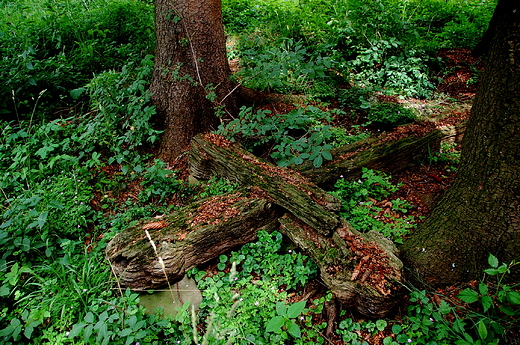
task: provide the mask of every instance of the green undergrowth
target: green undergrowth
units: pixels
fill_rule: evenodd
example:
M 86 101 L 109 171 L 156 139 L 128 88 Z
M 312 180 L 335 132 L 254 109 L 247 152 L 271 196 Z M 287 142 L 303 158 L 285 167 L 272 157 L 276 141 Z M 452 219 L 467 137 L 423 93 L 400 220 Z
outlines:
M 205 296 L 198 314 L 186 303 L 175 317 L 145 314 L 137 293 L 120 288 L 105 257 L 106 244 L 114 235 L 143 218 L 171 212 L 181 204 L 235 190 L 237 185 L 217 178 L 189 187 L 169 165 L 152 156 L 161 134 L 153 125 L 156 114 L 148 89 L 153 69 L 153 5 L 151 1 L 118 0 L 64 1 L 0 1 L 0 79 L 0 244 L 0 344 L 318 344 L 329 343 L 323 335 L 327 326 L 322 308 L 333 296 L 325 290 L 308 299 L 307 289 L 318 274 L 316 265 L 277 232 L 258 232 L 259 239 L 219 258 L 210 266 L 190 271 Z M 310 161 L 317 168 L 331 158 L 330 149 L 367 138 L 367 125 L 395 126 L 415 120 L 414 113 L 396 104 L 376 102 L 374 93 L 428 98 L 437 83 L 435 77 L 441 63 L 431 52 L 439 48 L 471 47 L 477 42 L 494 7 L 495 1 L 439 1 L 353 0 L 260 1 L 227 0 L 222 4 L 227 31 L 238 38 L 229 55 L 240 60 L 242 70 L 235 76 L 243 85 L 272 92 L 308 94 L 311 106 L 302 106 L 283 114 L 245 107 L 233 120 L 223 123 L 218 132 L 256 152 L 267 149 L 272 160 L 283 166 Z M 356 321 L 343 312 L 338 321 L 334 341 L 355 344 L 385 331 L 385 344 L 502 344 L 511 329 L 518 328 L 518 286 L 504 282 L 513 264 L 501 264 L 491 256 L 485 279 L 459 294 L 460 304 L 444 297 L 439 305 L 427 291 L 411 290 L 405 311 L 398 320 L 390 319 Z M 390 197 L 396 188 L 385 175 L 365 169 L 361 181 L 338 180 L 335 193 L 343 202 L 342 215 L 362 231 L 377 230 L 398 244 L 413 226 L 408 202 Z M 431 155 L 431 164 L 457 165 L 458 151 L 448 146 Z M 332 125 L 337 119 L 356 124 L 348 128 Z
M 224 25 L 233 35 L 233 44 L 229 52 L 231 58 L 237 58 L 242 66 L 237 76 L 246 86 L 266 91 L 282 93 L 303 93 L 324 101 L 338 97 L 338 86 L 354 83 L 389 95 L 426 98 L 431 96 L 436 87 L 442 63 L 435 55 L 440 48 L 473 48 L 479 41 L 491 17 L 496 1 L 443 1 L 353 0 L 340 0 L 327 3 L 321 0 L 291 1 L 251 1 L 229 0 L 223 2 Z
M 349 132 L 340 127 L 334 127 L 327 123 L 332 121 L 333 115 L 340 116 L 346 116 L 341 110 L 324 111 L 314 106 L 299 107 L 285 114 L 272 114 L 271 111 L 243 107 L 238 117 L 227 123 L 222 123 L 216 132 L 233 141 L 240 141 L 247 148 L 254 151 L 255 147 L 264 147 L 268 144 L 272 149 L 271 156 L 279 166 L 285 167 L 292 164 L 299 165 L 306 161 L 311 161 L 315 167 L 320 167 L 325 160 L 332 160 L 331 149 L 353 143 L 366 138 L 368 134 L 360 131 L 355 127 Z
M 40 1 L 23 0 L 15 2 L 5 1 L 0 2 L 0 56 L 0 77 L 3 81 L 0 87 L 0 113 L 4 118 L 17 119 L 25 119 L 34 106 L 33 100 L 39 97 L 39 103 L 44 106 L 37 115 L 44 118 L 63 107 L 80 106 L 71 91 L 89 82 L 93 75 L 111 69 L 118 69 L 130 59 L 139 60 L 152 53 L 154 48 L 153 7 L 142 1 L 126 0 L 108 1 L 104 0 L 86 1 Z
M 357 181 L 350 181 L 342 178 L 338 179 L 331 194 L 337 196 L 342 202 L 342 208 L 340 215 L 347 220 L 358 230 L 364 232 L 375 230 L 396 243 L 402 243 L 404 238 L 412 229 L 416 227 L 417 219 L 407 214 L 412 207 L 409 202 L 401 198 L 387 199 L 390 195 L 398 190 L 402 185 L 395 185 L 390 182 L 391 177 L 381 172 L 363 168 L 362 171 L 362 178 Z

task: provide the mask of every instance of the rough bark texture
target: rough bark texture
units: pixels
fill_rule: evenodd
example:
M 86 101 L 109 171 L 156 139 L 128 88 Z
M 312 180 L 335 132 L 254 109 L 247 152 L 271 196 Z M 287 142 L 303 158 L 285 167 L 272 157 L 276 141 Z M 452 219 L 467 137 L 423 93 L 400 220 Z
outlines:
M 324 236 L 294 217 L 294 215 L 287 214 L 280 220 L 282 232 L 287 236 L 305 252 L 313 258 L 320 268 L 320 277 L 340 303 L 344 306 L 352 308 L 364 315 L 376 318 L 385 316 L 396 305 L 399 286 L 402 281 L 402 264 L 398 256 L 398 252 L 394 244 L 376 232 L 361 234 L 345 221 L 342 221 L 342 226 L 335 230 L 330 237 Z
M 155 63 L 152 83 L 150 88 L 153 94 L 152 99 L 157 108 L 158 115 L 164 122 L 164 132 L 160 149 L 160 156 L 167 161 L 171 161 L 187 148 L 192 137 L 198 133 L 205 132 L 218 125 L 218 120 L 214 113 L 214 105 L 227 104 L 227 109 L 234 110 L 234 94 L 227 96 L 233 87 L 229 81 L 230 71 L 226 53 L 225 40 L 222 21 L 220 0 L 155 0 L 156 42 Z M 215 88 L 215 104 L 205 97 Z
M 264 228 L 271 229 L 278 226 L 277 220 L 283 213 L 266 200 L 251 197 L 244 192 L 239 195 L 233 194 L 201 201 L 158 219 L 143 220 L 116 235 L 109 244 L 106 250 L 106 254 L 121 285 L 137 289 L 149 289 L 167 285 L 165 274 L 172 283 L 182 277 L 187 270 L 202 264 L 237 246 L 254 241 L 257 237 L 257 231 Z M 156 253 L 145 231 L 147 231 L 156 248 Z M 165 271 L 160 263 L 159 258 L 163 260 Z
M 212 135 L 199 135 L 194 138 L 190 151 L 190 170 L 195 177 L 206 178 L 214 174 L 243 184 L 249 188 L 247 193 L 226 195 L 197 203 L 157 220 L 144 221 L 119 233 L 110 243 L 107 249 L 107 256 L 122 285 L 143 289 L 165 285 L 165 272 L 171 282 L 179 278 L 189 269 L 221 255 L 235 246 L 254 240 L 259 229 L 267 227 L 273 228 L 273 220 L 290 239 L 311 256 L 319 267 L 322 280 L 329 288 L 339 302 L 371 317 L 381 317 L 387 314 L 396 303 L 399 284 L 402 280 L 402 264 L 397 255 L 397 249 L 391 242 L 377 234 L 361 234 L 334 213 L 339 210 L 339 201 L 296 173 L 268 164 L 220 136 Z M 156 253 L 144 230 L 147 230 L 157 249 Z
M 455 126 L 448 126 L 434 130 L 422 136 L 412 135 L 394 141 L 388 140 L 383 137 L 368 140 L 332 150 L 333 160 L 316 169 L 312 166 L 312 162 L 295 167 L 304 176 L 326 190 L 330 190 L 341 174 L 347 180 L 355 180 L 361 177 L 363 167 L 390 173 L 396 173 L 416 165 L 427 162 L 432 152 L 438 152 L 442 142 L 459 142 L 463 136 L 466 124 L 465 122 Z
M 508 262 L 520 256 L 520 74 L 520 7 L 517 1 L 501 0 L 494 15 L 495 35 L 490 48 L 489 60 L 481 81 L 463 141 L 463 148 L 459 172 L 454 183 L 426 221 L 414 233 L 402 248 L 405 262 L 422 281 L 434 285 L 442 285 L 481 278 L 483 269 L 487 267 L 487 258 L 490 252 L 497 256 L 501 262 Z
M 329 211 L 340 211 L 341 204 L 339 200 L 316 186 L 300 175 L 287 169 L 280 168 L 267 163 L 236 145 L 233 145 L 223 137 L 209 134 L 204 136 L 200 135 L 194 138 L 190 147 L 189 166 L 191 175 L 199 179 L 208 179 L 213 175 L 218 175 L 224 177 L 233 182 L 237 182 L 245 186 L 255 186 L 269 198 L 276 200 L 276 203 L 285 208 L 322 234 L 329 235 L 339 224 L 339 216 Z
M 401 279 L 402 264 L 397 255 L 397 250 L 391 242 L 377 234 L 360 234 L 345 221 L 340 219 L 334 212 L 339 210 L 340 202 L 298 174 L 262 161 L 237 145 L 232 144 L 222 137 L 214 135 L 198 135 L 192 142 L 190 149 L 190 172 L 197 178 L 207 178 L 215 174 L 248 186 L 254 186 L 255 195 L 261 195 L 290 212 L 280 219 L 281 229 L 291 240 L 312 257 L 319 267 L 322 280 L 342 304 L 354 308 L 362 314 L 372 317 L 380 317 L 387 314 L 396 303 L 396 295 Z

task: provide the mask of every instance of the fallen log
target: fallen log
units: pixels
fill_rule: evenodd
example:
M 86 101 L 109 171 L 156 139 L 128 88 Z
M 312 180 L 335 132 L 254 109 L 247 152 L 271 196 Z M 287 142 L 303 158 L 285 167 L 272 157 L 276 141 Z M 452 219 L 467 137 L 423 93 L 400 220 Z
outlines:
M 257 231 L 261 229 L 272 230 L 279 226 L 277 220 L 282 214 L 279 208 L 267 201 L 246 192 L 238 192 L 210 198 L 190 205 L 160 218 L 145 219 L 117 234 L 109 243 L 106 249 L 106 255 L 112 267 L 114 274 L 118 277 L 120 285 L 138 290 L 162 287 L 183 277 L 185 272 L 206 262 L 240 245 L 254 241 L 257 237 Z
M 215 134 L 195 137 L 191 145 L 189 161 L 190 172 L 197 178 L 209 178 L 215 174 L 244 185 L 247 190 L 198 202 L 158 219 L 143 220 L 115 236 L 107 247 L 107 257 L 122 285 L 137 289 L 144 289 L 162 286 L 183 276 L 186 271 L 226 252 L 238 245 L 253 241 L 258 230 L 278 228 L 314 260 L 319 267 L 322 280 L 343 305 L 349 306 L 370 317 L 381 317 L 388 313 L 396 303 L 399 284 L 402 280 L 402 265 L 397 256 L 397 250 L 393 244 L 381 236 L 359 233 L 345 221 L 340 219 L 335 212 L 339 210 L 340 202 L 302 176 L 287 169 L 283 169 L 263 161 L 236 145 Z
M 335 199 L 300 175 L 262 161 L 237 145 L 233 145 L 220 136 L 197 136 L 192 142 L 189 162 L 190 172 L 198 178 L 207 178 L 215 174 L 230 180 L 253 186 L 274 203 L 289 211 L 280 221 L 282 232 L 286 235 L 316 262 L 320 269 L 321 278 L 341 303 L 354 308 L 364 315 L 379 318 L 389 312 L 397 300 L 396 295 L 399 285 L 402 280 L 402 264 L 398 258 L 396 248 L 392 242 L 380 236 L 359 233 L 345 221 L 338 218 L 334 211 L 338 210 Z M 329 219 L 335 219 L 324 228 L 323 224 Z M 318 216 L 312 213 L 319 209 Z
M 342 220 L 342 227 L 338 228 L 331 237 L 325 237 L 301 222 L 292 215 L 287 214 L 280 219 L 281 227 L 281 232 L 287 236 L 316 262 L 320 268 L 320 277 L 331 291 L 336 299 L 344 306 L 353 308 L 362 314 L 371 317 L 382 317 L 390 311 L 397 301 L 396 294 L 400 287 L 403 266 L 398 256 L 398 251 L 391 241 L 376 232 L 365 234 L 359 233 L 346 221 Z
M 239 146 L 230 142 L 223 137 L 212 134 L 196 136 L 191 142 L 189 154 L 189 167 L 191 175 L 198 179 L 208 179 L 214 174 L 245 186 L 254 186 L 266 193 L 266 197 L 272 200 L 277 204 L 285 208 L 307 224 L 326 236 L 330 235 L 333 230 L 339 225 L 339 218 L 334 212 L 340 210 L 341 205 L 340 201 L 297 173 L 290 170 L 281 168 L 265 162 Z
M 363 141 L 331 150 L 333 160 L 324 164 L 319 168 L 313 168 L 311 161 L 293 168 L 306 177 L 325 190 L 330 190 L 341 175 L 348 180 L 358 180 L 361 176 L 363 167 L 388 173 L 397 173 L 415 165 L 427 163 L 432 154 L 438 152 L 442 142 L 460 142 L 464 132 L 466 123 L 463 122 L 455 126 L 447 126 L 435 129 L 421 135 L 412 134 L 396 140 L 392 138 L 391 134 L 384 135 L 378 138 L 373 138 Z

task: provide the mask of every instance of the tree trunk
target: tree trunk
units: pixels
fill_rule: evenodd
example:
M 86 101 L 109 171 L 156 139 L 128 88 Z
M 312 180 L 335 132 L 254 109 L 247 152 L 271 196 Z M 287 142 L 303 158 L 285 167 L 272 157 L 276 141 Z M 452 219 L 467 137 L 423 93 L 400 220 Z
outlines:
M 156 47 L 154 71 L 151 87 L 152 99 L 157 108 L 158 115 L 164 123 L 164 131 L 160 149 L 160 157 L 166 161 L 171 161 L 187 148 L 192 137 L 198 133 L 205 132 L 218 126 L 218 119 L 215 115 L 215 106 L 227 105 L 227 111 L 234 111 L 234 93 L 229 94 L 233 88 L 229 80 L 230 72 L 226 51 L 220 0 L 155 0 Z
M 507 264 L 520 256 L 520 48 L 520 6 L 516 0 L 501 0 L 494 15 L 496 25 L 494 38 L 491 44 L 489 59 L 477 93 L 463 141 L 463 148 L 459 172 L 453 185 L 446 193 L 430 216 L 402 246 L 404 262 L 420 280 L 430 285 L 444 285 L 481 278 L 483 269 L 487 267 L 487 257 L 491 253 Z

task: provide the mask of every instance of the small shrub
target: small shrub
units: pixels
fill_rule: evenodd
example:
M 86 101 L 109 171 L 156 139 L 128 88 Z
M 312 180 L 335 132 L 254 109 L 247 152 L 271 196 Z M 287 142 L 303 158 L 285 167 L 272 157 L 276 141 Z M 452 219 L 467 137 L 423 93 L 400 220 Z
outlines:
M 327 78 L 326 71 L 333 66 L 330 58 L 318 56 L 315 57 L 311 56 L 303 45 L 289 38 L 277 46 L 273 47 L 265 47 L 254 45 L 250 48 L 242 51 L 241 56 L 241 63 L 244 68 L 239 72 L 239 76 L 243 81 L 244 85 L 251 88 L 269 92 L 288 93 L 308 93 L 311 88 L 314 81 Z
M 391 128 L 400 125 L 408 123 L 413 122 L 416 118 L 414 111 L 408 108 L 404 108 L 402 105 L 393 103 L 385 102 L 373 104 L 368 112 L 367 119 L 373 123 L 379 125 L 384 127 L 382 128 Z
M 301 164 L 305 161 L 311 161 L 315 167 L 321 166 L 324 160 L 332 159 L 330 152 L 333 146 L 329 143 L 334 134 L 329 125 L 323 125 L 319 120 L 331 120 L 330 114 L 312 106 L 305 108 L 299 108 L 288 113 L 272 116 L 269 110 L 258 110 L 254 113 L 252 108 L 242 108 L 239 117 L 226 124 L 221 124 L 216 132 L 233 141 L 241 140 L 251 148 L 269 143 L 274 145 L 271 157 L 277 160 L 277 164 L 281 166 L 287 166 L 291 164 Z
M 384 215 L 386 221 L 382 221 L 379 214 L 382 209 L 374 205 L 374 201 L 380 201 L 384 200 L 392 193 L 398 190 L 400 186 L 393 185 L 390 181 L 390 177 L 383 173 L 363 168 L 362 178 L 358 181 L 348 181 L 344 179 L 339 179 L 335 185 L 335 190 L 330 192 L 342 200 L 342 210 L 339 215 L 347 220 L 358 230 L 364 232 L 375 230 L 379 232 L 384 236 L 391 239 L 397 243 L 402 243 L 403 237 L 409 233 L 415 226 L 415 220 L 413 216 L 404 216 L 412 206 L 406 201 L 398 198 L 394 200 L 388 201 L 391 207 L 391 212 Z

